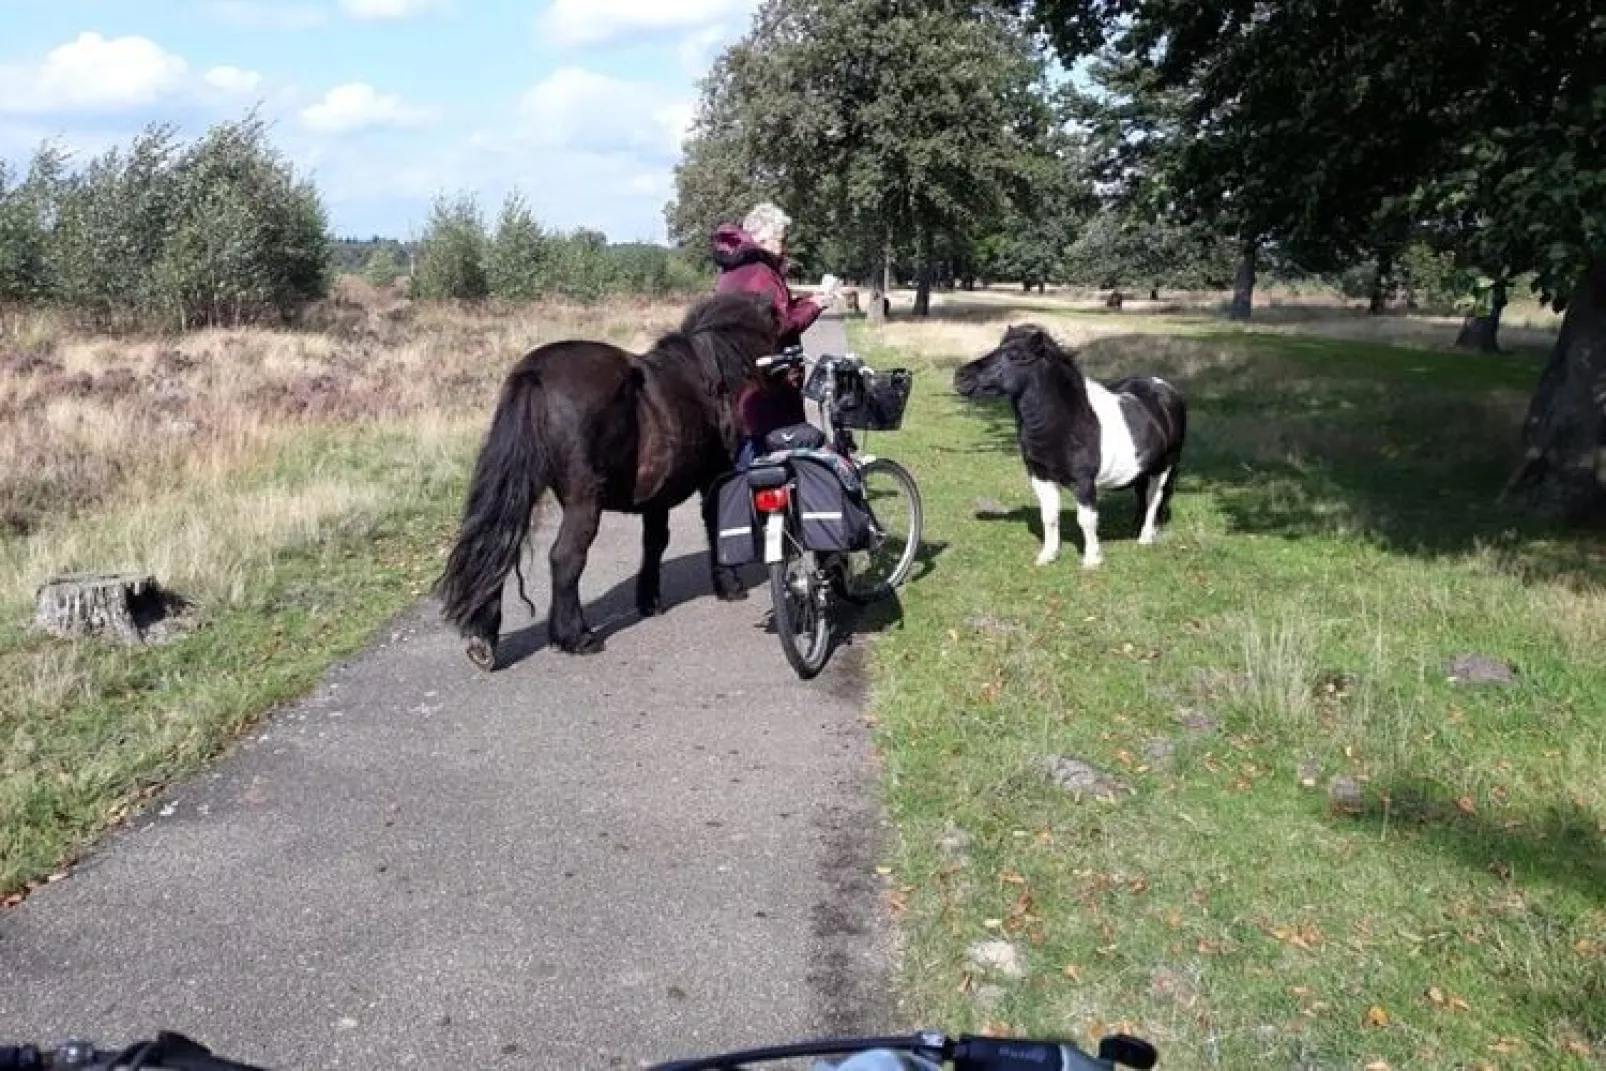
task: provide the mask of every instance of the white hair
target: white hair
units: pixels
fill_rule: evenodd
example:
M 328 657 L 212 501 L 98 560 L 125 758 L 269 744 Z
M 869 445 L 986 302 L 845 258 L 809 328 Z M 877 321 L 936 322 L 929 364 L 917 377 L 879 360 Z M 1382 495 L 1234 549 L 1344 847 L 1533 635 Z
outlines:
M 784 237 L 792 222 L 790 217 L 777 205 L 766 201 L 755 206 L 744 219 L 743 228 L 755 241 L 761 243 L 771 240 L 778 241 Z

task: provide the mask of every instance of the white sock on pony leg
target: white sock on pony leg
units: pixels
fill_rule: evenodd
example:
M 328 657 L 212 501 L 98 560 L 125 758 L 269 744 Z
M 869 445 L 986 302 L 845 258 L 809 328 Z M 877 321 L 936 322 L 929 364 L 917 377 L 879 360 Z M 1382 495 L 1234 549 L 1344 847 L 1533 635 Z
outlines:
M 1035 563 L 1040 566 L 1056 561 L 1060 548 L 1060 513 L 1061 503 L 1059 487 L 1056 483 L 1032 478 L 1030 482 L 1038 500 L 1044 543 Z
M 1090 507 L 1077 503 L 1077 519 L 1082 532 L 1084 541 L 1083 568 L 1094 568 L 1103 563 L 1102 554 L 1097 532 L 1098 514 L 1096 507 Z
M 1138 539 L 1138 543 L 1147 545 L 1157 542 L 1158 536 L 1157 520 L 1164 491 L 1174 469 L 1168 469 L 1152 482 L 1149 493 L 1144 524 Z

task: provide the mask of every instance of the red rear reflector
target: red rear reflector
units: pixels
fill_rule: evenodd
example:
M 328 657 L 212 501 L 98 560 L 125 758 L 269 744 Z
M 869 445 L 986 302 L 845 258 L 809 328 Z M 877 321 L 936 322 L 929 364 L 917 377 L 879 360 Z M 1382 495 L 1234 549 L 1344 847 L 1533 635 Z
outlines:
M 783 487 L 758 490 L 754 496 L 754 502 L 757 509 L 762 512 L 769 513 L 782 512 L 788 507 L 789 495 L 787 489 Z

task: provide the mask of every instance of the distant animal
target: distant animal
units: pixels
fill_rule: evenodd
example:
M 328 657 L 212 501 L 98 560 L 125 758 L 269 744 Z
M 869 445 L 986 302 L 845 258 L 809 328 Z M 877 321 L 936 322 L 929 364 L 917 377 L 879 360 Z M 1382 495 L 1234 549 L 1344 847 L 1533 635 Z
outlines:
M 1138 376 L 1115 379 L 1106 385 L 1086 376 L 1076 364 L 1074 352 L 1064 349 L 1042 328 L 1032 325 L 1010 326 L 997 348 L 955 370 L 954 390 L 965 398 L 1009 397 L 1015 416 L 1019 448 L 1040 507 L 1044 541 L 1036 563 L 1043 566 L 1057 559 L 1060 546 L 1060 485 L 1072 488 L 1084 542 L 1083 567 L 1092 569 L 1103 562 L 1098 533 L 1098 491 L 1132 487 L 1143 522 L 1138 543 L 1154 544 L 1168 515 L 1186 435 L 1186 402 L 1178 390 L 1158 377 Z
M 603 642 L 585 623 L 579 596 L 579 581 L 603 511 L 641 514 L 643 521 L 643 557 L 636 588 L 637 608 L 644 617 L 661 612 L 660 567 L 669 539 L 669 512 L 696 492 L 702 494 L 715 594 L 725 600 L 744 595 L 734 570 L 720 568 L 714 555 L 716 499 L 709 494 L 716 479 L 731 470 L 738 443 L 734 399 L 740 387 L 756 375 L 756 359 L 774 353 L 781 326 L 768 300 L 741 292 L 705 297 L 687 313 L 678 331 L 663 335 L 645 354 L 637 355 L 605 342 L 577 340 L 550 342 L 527 353 L 507 374 L 471 480 L 457 538 L 436 586 L 446 618 L 468 639 L 467 656 L 482 669 L 494 669 L 504 582 L 517 565 L 537 501 L 550 489 L 562 508 L 562 521 L 550 554 L 552 589 L 548 631 L 551 644 L 568 653 L 595 653 Z

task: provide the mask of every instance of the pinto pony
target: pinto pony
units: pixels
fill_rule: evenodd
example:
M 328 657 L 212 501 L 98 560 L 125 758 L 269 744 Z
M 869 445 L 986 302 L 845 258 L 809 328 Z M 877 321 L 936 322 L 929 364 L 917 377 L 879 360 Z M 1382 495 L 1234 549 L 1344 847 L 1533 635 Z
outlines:
M 661 612 L 660 567 L 669 539 L 669 512 L 696 492 L 702 494 L 715 593 L 724 600 L 744 595 L 734 571 L 718 567 L 714 554 L 712 482 L 730 469 L 738 446 L 733 404 L 738 389 L 756 373 L 755 360 L 773 352 L 780 328 L 767 301 L 737 292 L 703 299 L 687 313 L 679 330 L 661 337 L 646 354 L 636 355 L 605 342 L 569 340 L 545 344 L 527 353 L 507 375 L 472 477 L 456 542 L 436 586 L 445 617 L 468 639 L 467 657 L 483 669 L 494 669 L 504 582 L 518 563 L 536 505 L 549 489 L 562 508 L 562 522 L 550 553 L 552 588 L 548 630 L 551 644 L 568 653 L 594 653 L 602 649 L 602 639 L 586 625 L 579 596 L 579 581 L 604 510 L 643 516 L 643 556 L 636 587 L 636 606 L 644 617 Z
M 1044 543 L 1036 562 L 1043 566 L 1055 560 L 1059 552 L 1060 484 L 1073 489 L 1084 544 L 1083 567 L 1092 568 L 1103 562 L 1098 536 L 1097 492 L 1133 487 L 1143 521 L 1138 543 L 1154 544 L 1166 519 L 1186 434 L 1186 403 L 1178 390 L 1157 377 L 1126 377 L 1105 385 L 1082 374 L 1073 357 L 1039 326 L 1010 326 L 996 349 L 954 371 L 954 388 L 963 398 L 1009 397 L 1015 417 L 1018 443 L 1041 513 Z

